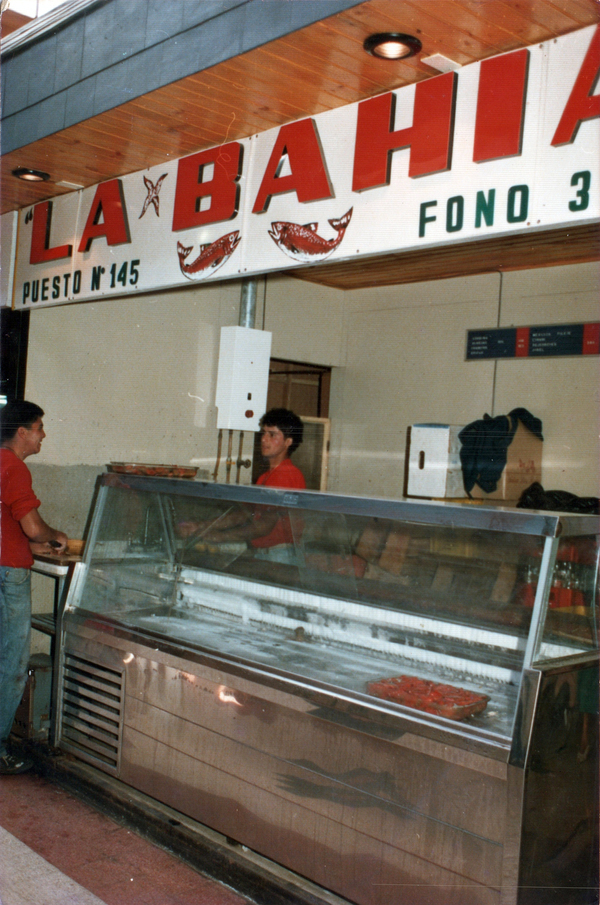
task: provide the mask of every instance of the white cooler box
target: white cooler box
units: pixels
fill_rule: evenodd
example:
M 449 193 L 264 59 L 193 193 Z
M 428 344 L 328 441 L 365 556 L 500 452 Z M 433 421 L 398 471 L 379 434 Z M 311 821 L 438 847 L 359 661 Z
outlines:
M 418 497 L 447 498 L 462 498 L 466 497 L 460 458 L 461 443 L 458 436 L 464 425 L 424 424 L 416 424 L 411 427 L 408 468 L 407 495 Z

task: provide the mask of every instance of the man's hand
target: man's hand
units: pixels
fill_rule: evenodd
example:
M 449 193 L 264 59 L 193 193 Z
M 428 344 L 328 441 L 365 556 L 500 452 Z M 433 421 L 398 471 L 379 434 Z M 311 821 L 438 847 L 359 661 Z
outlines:
M 36 509 L 33 509 L 20 520 L 20 524 L 29 541 L 38 544 L 47 544 L 51 542 L 56 542 L 56 545 L 53 544 L 53 552 L 58 553 L 64 553 L 68 543 L 68 536 L 63 532 L 49 526 L 41 517 Z
M 55 553 L 57 551 L 47 543 L 36 543 L 30 541 L 29 544 L 31 552 L 35 556 L 46 555 Z
M 68 539 L 67 535 L 60 531 L 55 530 L 55 536 L 49 543 L 49 544 L 55 553 L 65 553 L 67 548 L 68 543 Z

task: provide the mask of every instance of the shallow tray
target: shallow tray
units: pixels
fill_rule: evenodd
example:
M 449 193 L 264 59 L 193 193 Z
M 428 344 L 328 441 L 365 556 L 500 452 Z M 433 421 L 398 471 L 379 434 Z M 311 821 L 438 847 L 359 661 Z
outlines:
M 197 475 L 198 467 L 160 464 L 131 463 L 119 462 L 111 462 L 107 467 L 109 471 L 122 474 L 131 474 L 149 476 L 174 477 L 193 479 Z
M 469 691 L 462 688 L 405 675 L 375 681 L 367 685 L 368 693 L 378 697 L 416 709 L 454 720 L 461 720 L 484 711 L 490 698 L 486 695 Z

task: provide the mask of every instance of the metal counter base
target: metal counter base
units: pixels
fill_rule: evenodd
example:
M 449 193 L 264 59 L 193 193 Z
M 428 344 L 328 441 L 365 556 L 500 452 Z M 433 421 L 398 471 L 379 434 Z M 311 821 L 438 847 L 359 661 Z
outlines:
M 258 905 L 352 905 L 345 900 L 194 820 L 88 764 L 48 749 L 45 744 L 26 745 L 26 751 L 35 759 L 37 771 L 47 779 L 180 858 L 202 874 L 228 886 Z
M 323 694 L 299 695 L 290 687 L 262 684 L 242 668 L 226 671 L 199 654 L 193 660 L 142 645 L 116 627 L 108 634 L 89 621 L 66 635 L 61 746 L 128 784 L 353 902 L 393 905 L 405 900 L 413 905 L 501 905 L 515 901 L 515 890 L 502 894 L 503 872 L 513 844 L 507 841 L 507 808 L 511 781 L 518 783 L 521 772 L 507 767 L 508 752 L 491 744 L 485 754 L 479 741 L 458 748 L 441 732 L 436 740 L 427 724 L 399 719 L 365 722 L 358 708 L 332 713 Z
M 107 474 L 102 479 L 83 562 L 76 566 L 58 628 L 57 737 L 61 748 L 141 792 L 356 905 L 597 905 L 597 796 L 598 583 L 600 548 L 597 518 L 347 497 Z M 295 562 L 267 561 L 243 544 L 226 542 L 228 524 L 250 518 L 277 522 L 294 540 Z M 579 762 L 578 749 L 589 736 L 589 759 Z

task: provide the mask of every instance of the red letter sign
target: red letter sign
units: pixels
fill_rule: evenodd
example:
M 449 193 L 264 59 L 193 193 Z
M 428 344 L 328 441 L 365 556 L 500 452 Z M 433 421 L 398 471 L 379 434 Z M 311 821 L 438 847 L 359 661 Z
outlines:
M 71 257 L 72 253 L 72 246 L 67 244 L 53 248 L 49 248 L 52 210 L 52 201 L 46 201 L 35 206 L 33 216 L 30 256 L 30 264 L 36 264 Z
M 598 26 L 594 34 L 580 71 L 574 85 L 551 143 L 554 146 L 574 142 L 580 122 L 600 116 L 600 95 L 591 95 L 597 80 L 600 68 L 600 26 Z
M 315 125 L 313 119 L 308 119 L 282 126 L 280 130 L 263 178 L 253 209 L 253 214 L 267 210 L 272 195 L 295 191 L 299 201 L 304 203 L 328 198 L 333 196 Z M 286 153 L 292 173 L 289 176 L 278 176 Z
M 447 73 L 416 84 L 412 127 L 390 132 L 393 122 L 395 96 L 390 93 L 359 103 L 354 162 L 353 191 L 359 191 L 389 184 L 389 162 L 392 151 L 410 147 L 409 177 L 415 177 L 449 169 L 450 164 L 456 73 Z
M 232 219 L 238 214 L 240 188 L 238 182 L 242 171 L 243 145 L 237 142 L 231 143 L 192 155 L 179 161 L 174 206 L 172 231 L 176 231 Z M 202 182 L 206 166 L 214 166 L 212 179 Z M 201 209 L 201 202 L 205 198 L 210 200 L 205 209 Z
M 122 192 L 121 180 L 115 179 L 97 186 L 95 195 L 80 242 L 78 252 L 89 251 L 93 240 L 101 236 L 105 236 L 108 245 L 117 245 L 130 242 L 130 237 L 125 204 Z
M 483 60 L 480 68 L 473 160 L 476 162 L 520 155 L 521 147 L 529 53 L 526 48 L 515 52 Z

